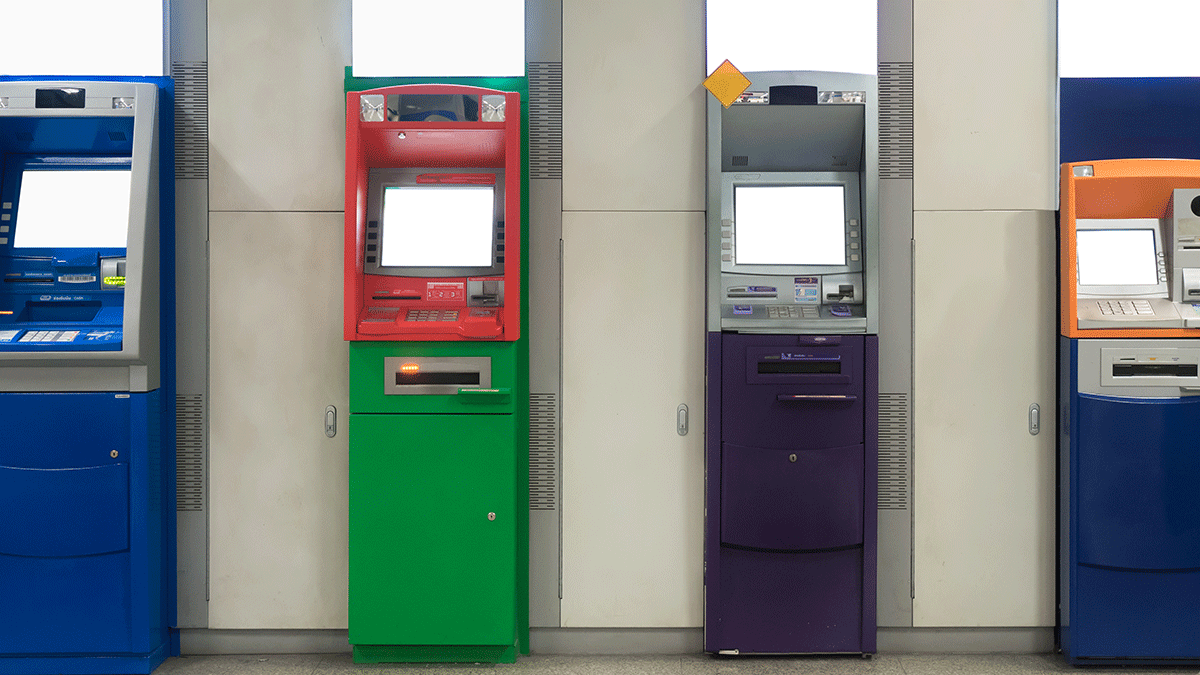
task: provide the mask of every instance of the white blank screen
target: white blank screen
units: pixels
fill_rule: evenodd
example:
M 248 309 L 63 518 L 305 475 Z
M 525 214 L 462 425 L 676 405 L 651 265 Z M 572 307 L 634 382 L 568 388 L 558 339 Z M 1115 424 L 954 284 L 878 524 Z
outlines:
M 492 261 L 494 206 L 494 188 L 490 186 L 393 186 L 384 189 L 380 265 L 385 266 L 416 267 L 491 267 Z
M 734 190 L 734 244 L 736 264 L 769 265 L 844 265 L 846 261 L 845 248 L 845 201 L 843 185 L 828 186 L 737 186 Z
M 13 244 L 16 248 L 44 247 L 49 248 L 125 248 L 127 243 L 131 185 L 131 172 L 126 170 L 27 170 L 22 173 Z
M 1133 285 L 1154 285 L 1158 283 L 1157 265 L 1153 231 L 1145 229 L 1128 230 L 1077 230 L 1078 285 L 1120 286 Z

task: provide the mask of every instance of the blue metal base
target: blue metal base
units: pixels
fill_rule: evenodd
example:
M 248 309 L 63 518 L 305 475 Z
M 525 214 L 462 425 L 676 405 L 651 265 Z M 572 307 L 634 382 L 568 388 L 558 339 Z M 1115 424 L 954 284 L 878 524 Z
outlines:
M 148 675 L 168 657 L 168 645 L 164 644 L 148 655 L 119 655 L 115 654 L 93 655 L 70 655 L 62 656 L 42 655 L 32 656 L 6 655 L 0 656 L 0 675 L 39 675 L 51 673 L 66 675 Z
M 170 566 L 170 465 L 164 461 L 161 432 L 164 409 L 160 391 L 145 393 L 0 393 L 0 428 L 4 428 L 4 442 L 0 447 L 0 568 L 0 673 L 147 673 L 169 654 L 174 570 Z
M 1069 423 L 1060 430 L 1059 496 L 1060 502 L 1059 644 L 1070 664 L 1180 665 L 1200 663 L 1200 549 L 1200 455 L 1196 451 L 1195 430 L 1200 424 L 1200 397 L 1146 398 L 1101 396 L 1079 392 L 1079 341 L 1062 338 L 1063 367 L 1070 363 L 1069 375 L 1061 383 Z

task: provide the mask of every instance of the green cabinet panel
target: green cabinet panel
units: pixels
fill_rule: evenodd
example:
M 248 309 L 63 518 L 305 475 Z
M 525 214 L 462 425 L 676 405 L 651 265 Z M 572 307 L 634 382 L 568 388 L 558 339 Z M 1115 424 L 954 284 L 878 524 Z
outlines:
M 517 506 L 517 463 L 514 457 L 515 417 L 511 415 L 350 414 L 350 446 L 349 613 L 350 641 L 358 653 L 359 645 L 466 645 L 511 647 L 517 640 L 517 578 L 518 520 L 529 516 Z
M 351 342 L 349 346 L 350 364 L 350 413 L 451 413 L 456 414 L 487 413 L 511 413 L 525 407 L 527 378 L 518 379 L 517 351 L 526 347 L 525 343 L 401 342 Z M 457 359 L 463 357 L 484 357 L 490 360 L 490 385 L 483 391 L 464 390 L 463 394 L 433 395 L 385 395 L 385 381 L 395 375 L 385 367 L 385 360 L 392 357 Z

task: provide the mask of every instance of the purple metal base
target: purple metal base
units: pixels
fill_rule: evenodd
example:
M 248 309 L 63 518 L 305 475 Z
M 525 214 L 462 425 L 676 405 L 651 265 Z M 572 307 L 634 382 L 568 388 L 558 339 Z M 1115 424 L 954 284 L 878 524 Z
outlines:
M 814 336 L 708 334 L 706 450 L 707 475 L 705 651 L 736 650 L 740 653 L 870 653 L 875 651 L 878 374 L 876 336 Z M 838 364 L 815 373 L 761 372 L 776 364 L 817 364 Z

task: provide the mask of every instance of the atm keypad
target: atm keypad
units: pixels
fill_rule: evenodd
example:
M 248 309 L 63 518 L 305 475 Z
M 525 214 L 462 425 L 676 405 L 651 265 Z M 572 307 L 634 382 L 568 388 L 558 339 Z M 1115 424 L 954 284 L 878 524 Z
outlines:
M 429 322 L 455 322 L 459 320 L 459 310 L 425 310 L 409 309 L 406 316 L 406 321 Z
M 12 342 L 20 331 L 18 330 L 5 330 L 0 332 L 0 342 Z
M 43 331 L 29 330 L 20 338 L 19 342 L 49 343 L 56 342 L 73 342 L 78 335 L 80 331 Z
M 806 306 L 783 305 L 770 305 L 766 307 L 768 319 L 816 319 L 820 317 L 819 308 L 815 306 L 805 305 Z
M 1154 312 L 1149 301 L 1143 300 L 1102 300 L 1097 303 L 1102 315 L 1108 316 L 1123 315 L 1154 315 Z

